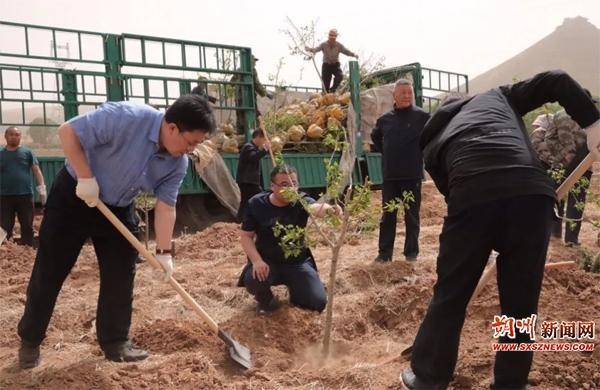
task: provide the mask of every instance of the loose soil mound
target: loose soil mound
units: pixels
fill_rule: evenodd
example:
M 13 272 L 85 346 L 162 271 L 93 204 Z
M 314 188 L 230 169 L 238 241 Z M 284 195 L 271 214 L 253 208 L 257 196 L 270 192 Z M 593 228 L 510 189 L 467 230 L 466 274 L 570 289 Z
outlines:
M 275 294 L 285 303 L 280 310 L 270 315 L 257 315 L 253 298 L 235 284 L 246 259 L 239 243 L 239 226 L 231 223 L 217 223 L 198 233 L 184 235 L 177 240 L 176 278 L 209 314 L 235 339 L 251 349 L 255 368 L 245 372 L 231 361 L 224 345 L 167 285 L 157 279 L 146 262 L 138 266 L 131 333 L 133 341 L 151 353 L 151 358 L 139 363 L 111 363 L 104 359 L 95 339 L 95 320 L 98 289 L 98 272 L 93 249 L 87 244 L 63 287 L 43 345 L 41 366 L 26 372 L 16 369 L 17 336 L 16 327 L 23 310 L 26 288 L 35 256 L 35 250 L 6 242 L 0 249 L 0 388 L 89 389 L 157 389 L 172 388 L 195 389 L 307 389 L 311 388 L 392 389 L 399 387 L 398 373 L 409 364 L 399 354 L 410 344 L 427 309 L 436 277 L 435 270 L 438 240 L 446 209 L 443 198 L 431 183 L 423 183 L 421 254 L 417 263 L 406 263 L 401 255 L 404 236 L 403 224 L 398 224 L 395 261 L 388 264 L 373 264 L 377 249 L 377 238 L 362 239 L 342 250 L 336 285 L 332 353 L 329 359 L 323 360 L 321 352 L 324 314 L 308 312 L 289 305 L 285 287 L 275 287 Z M 465 321 L 455 378 L 450 387 L 457 389 L 487 389 L 491 380 L 494 356 L 489 344 L 493 342 L 489 323 L 499 310 L 496 286 L 493 281 L 474 302 Z M 559 269 L 546 272 L 540 301 L 539 320 L 598 320 L 600 316 L 600 276 L 573 269 Z M 541 389 L 600 388 L 600 353 L 545 352 L 536 354 L 530 380 L 531 387 Z M 553 240 L 549 252 L 549 262 L 581 259 L 580 249 L 564 247 L 558 240 Z M 588 221 L 590 215 L 600 215 L 599 210 L 589 205 L 581 236 L 583 246 L 596 250 L 597 233 Z M 320 246 L 314 252 L 322 279 L 327 280 L 329 269 L 329 249 Z

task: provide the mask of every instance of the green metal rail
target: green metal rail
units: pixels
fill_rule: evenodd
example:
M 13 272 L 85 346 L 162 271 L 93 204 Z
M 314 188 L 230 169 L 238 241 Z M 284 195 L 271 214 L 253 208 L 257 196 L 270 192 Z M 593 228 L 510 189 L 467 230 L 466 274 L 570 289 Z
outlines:
M 14 62 L 26 60 L 37 62 L 33 65 L 5 63 L 0 65 L 0 126 L 44 126 L 55 125 L 91 109 L 105 101 L 135 100 L 165 108 L 182 94 L 187 93 L 200 84 L 208 94 L 217 98 L 215 109 L 245 111 L 246 132 L 255 127 L 256 121 L 253 87 L 254 83 L 251 67 L 251 48 L 128 34 L 119 35 L 0 21 L 0 35 L 8 38 L 0 41 L 0 58 Z M 49 120 L 48 105 L 59 107 L 61 117 Z M 84 69 L 65 69 L 69 63 L 76 63 Z M 41 120 L 34 121 L 26 113 L 34 111 Z M 236 104 L 235 94 L 239 90 L 241 94 L 241 104 Z M 182 71 L 184 77 L 173 77 L 173 71 Z M 199 73 L 210 76 L 202 80 L 197 79 Z M 228 80 L 235 75 L 240 76 L 237 82 Z M 186 72 L 194 75 L 187 77 Z
M 302 154 L 290 153 L 283 156 L 286 162 L 297 168 L 300 181 L 301 188 L 307 189 L 320 188 L 324 186 L 326 175 L 324 160 L 332 156 L 326 153 L 320 154 Z M 197 174 L 190 163 L 187 174 L 178 193 L 182 195 L 191 194 L 209 194 L 210 190 Z M 52 185 L 56 175 L 64 165 L 65 157 L 39 157 L 38 159 L 48 190 Z M 261 169 L 263 180 L 263 188 L 270 188 L 270 180 L 269 180 L 272 164 L 270 158 L 266 157 L 261 160 Z M 239 158 L 239 154 L 223 154 L 222 156 L 227 167 L 234 178 L 237 172 L 237 166 Z M 353 172 L 353 179 L 355 183 L 361 182 L 361 176 L 357 165 Z

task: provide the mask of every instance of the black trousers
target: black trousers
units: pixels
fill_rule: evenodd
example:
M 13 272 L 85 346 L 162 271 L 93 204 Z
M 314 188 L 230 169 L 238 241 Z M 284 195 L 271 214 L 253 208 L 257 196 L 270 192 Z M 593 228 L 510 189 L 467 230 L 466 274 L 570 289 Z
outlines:
M 503 199 L 481 204 L 445 219 L 440 239 L 440 250 L 437 262 L 437 281 L 434 287 L 433 296 L 414 343 L 411 365 L 416 375 L 425 380 L 437 382 L 450 382 L 456 365 L 461 332 L 467 305 L 486 265 L 492 249 L 497 250 L 497 280 L 502 314 L 516 319 L 525 318 L 537 313 L 537 309 L 552 221 L 553 199 L 543 195 L 531 195 Z M 497 352 L 494 370 L 496 388 L 520 387 L 526 384 L 533 357 L 533 352 Z M 531 343 L 529 335 L 517 331 L 516 339 L 500 338 L 499 342 Z
M 569 193 L 566 203 L 566 219 L 582 219 L 587 193 L 587 190 L 581 190 L 578 194 Z M 579 243 L 578 239 L 581 226 L 581 221 L 571 223 L 566 221 L 565 232 L 565 242 L 570 243 Z M 560 219 L 555 219 L 552 232 L 555 237 L 562 237 L 562 229 L 563 221 Z M 563 217 L 565 212 L 565 201 L 563 200 L 558 207 L 558 212 L 559 216 Z M 592 172 L 587 170 L 582 177 L 587 178 L 588 182 L 591 178 Z M 579 203 L 581 206 L 577 207 Z
M 137 252 L 96 208 L 90 208 L 75 195 L 76 182 L 63 167 L 56 178 L 48 198 L 40 231 L 40 242 L 28 287 L 24 314 L 18 325 L 18 333 L 22 340 L 34 345 L 39 345 L 45 337 L 46 331 L 61 287 L 76 261 L 84 242 L 90 237 L 98 259 L 100 278 L 100 287 L 96 319 L 97 337 L 101 346 L 127 340 L 131 321 L 133 290 Z M 138 222 L 132 205 L 125 207 L 109 207 L 115 214 L 134 234 L 138 233 Z
M 325 308 L 327 302 L 327 298 L 324 286 L 316 269 L 310 261 L 305 261 L 301 263 L 297 263 L 277 265 L 269 265 L 270 269 L 267 280 L 262 282 L 254 278 L 252 274 L 252 265 L 250 264 L 244 269 L 242 277 L 243 283 L 249 293 L 251 293 L 259 303 L 268 303 L 273 297 L 271 286 L 278 285 L 286 285 L 289 291 L 291 303 L 299 307 L 320 312 Z
M 261 186 L 257 184 L 243 183 L 238 183 L 240 190 L 241 197 L 240 204 L 237 215 L 238 220 L 242 220 L 244 213 L 244 211 L 247 206 L 249 199 L 258 193 L 263 192 Z
M 7 233 L 7 239 L 11 238 L 13 234 L 13 230 L 15 222 L 15 216 L 18 218 L 21 229 L 21 243 L 26 245 L 33 246 L 33 212 L 34 210 L 33 195 L 7 195 L 5 196 L 0 196 L 0 225 Z
M 382 202 L 385 204 L 396 198 L 403 199 L 403 191 L 412 192 L 416 201 L 409 204 L 409 208 L 405 213 L 405 223 L 406 233 L 403 252 L 405 256 L 417 256 L 419 252 L 419 247 L 418 243 L 420 228 L 420 217 L 419 217 L 421 198 L 421 180 L 416 181 L 412 180 L 407 181 L 401 180 L 391 180 L 383 182 L 382 191 Z M 388 212 L 384 211 L 380 220 L 379 233 L 379 254 L 384 257 L 392 258 L 394 245 L 396 234 L 397 212 Z
M 339 62 L 333 63 L 335 64 L 322 63 L 322 78 L 325 90 L 327 93 L 336 91 L 340 84 L 343 79 L 343 73 L 340 66 Z M 330 87 L 332 75 L 334 77 L 333 86 Z

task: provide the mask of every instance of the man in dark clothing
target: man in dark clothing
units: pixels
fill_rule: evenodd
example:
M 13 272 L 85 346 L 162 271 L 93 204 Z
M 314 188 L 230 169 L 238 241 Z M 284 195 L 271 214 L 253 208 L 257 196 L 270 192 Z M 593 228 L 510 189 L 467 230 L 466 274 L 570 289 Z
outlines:
M 320 218 L 330 212 L 341 213 L 341 209 L 337 206 L 316 202 L 305 194 L 304 199 L 309 206 L 307 211 L 300 202 L 290 202 L 284 194 L 284 190 L 298 187 L 297 171 L 292 167 L 284 165 L 275 167 L 271 174 L 271 191 L 266 191 L 256 195 L 249 202 L 243 218 L 241 237 L 241 243 L 249 261 L 243 270 L 237 286 L 244 287 L 257 299 L 259 312 L 271 312 L 279 306 L 271 291 L 271 286 L 284 284 L 288 287 L 291 303 L 302 308 L 321 312 L 326 306 L 326 292 L 317 272 L 315 261 L 309 248 L 304 247 L 299 254 L 286 258 L 280 244 L 280 239 L 275 236 L 273 230 L 276 223 L 305 228 L 309 216 Z
M 410 369 L 402 371 L 401 382 L 408 389 L 444 389 L 451 381 L 457 358 L 459 343 L 467 305 L 484 269 L 492 249 L 498 252 L 497 263 L 501 314 L 514 319 L 524 319 L 536 315 L 552 221 L 552 211 L 555 197 L 553 185 L 534 152 L 521 117 L 544 103 L 558 101 L 582 128 L 587 128 L 588 148 L 597 160 L 600 155 L 600 113 L 578 83 L 562 70 L 541 73 L 526 81 L 499 87 L 473 97 L 446 101 L 427 123 L 421 138 L 426 168 L 449 206 L 440 237 L 440 250 L 437 262 L 437 280 L 429 307 L 415 340 Z M 493 389 L 525 389 L 534 352 L 504 352 L 496 352 Z M 515 326 L 515 338 L 500 337 L 500 343 L 533 343 L 532 336 Z
M 198 82 L 197 86 L 192 89 L 190 93 L 199 95 L 205 97 L 210 103 L 215 104 L 219 100 L 216 98 L 208 94 L 208 78 L 204 77 L 205 76 L 199 76 L 198 78 Z
M 262 114 L 258 111 L 256 95 L 263 97 L 273 98 L 273 94 L 266 89 L 259 79 L 256 68 L 256 62 L 259 58 L 252 56 L 252 74 L 254 82 L 254 86 L 253 90 L 256 107 L 256 116 L 258 117 Z M 238 134 L 245 134 L 244 132 L 246 128 L 246 116 L 244 110 L 236 109 L 236 126 Z M 243 107 L 243 88 L 240 84 L 235 86 L 235 91 L 236 107 Z M 231 82 L 242 82 L 242 74 L 236 74 L 231 77 Z
M 371 134 L 372 139 L 376 149 L 382 153 L 383 184 L 382 193 L 383 205 L 397 198 L 403 200 L 403 192 L 411 192 L 414 197 L 414 203 L 410 203 L 405 215 L 406 234 L 404 248 L 404 255 L 408 261 L 416 261 L 419 251 L 418 240 L 420 227 L 419 214 L 421 198 L 421 184 L 423 168 L 422 154 L 419 144 L 419 140 L 424 126 L 429 118 L 428 114 L 413 104 L 414 98 L 412 83 L 406 79 L 401 79 L 396 82 L 394 90 L 394 109 L 379 118 Z M 375 260 L 379 262 L 387 262 L 392 260 L 393 250 L 396 232 L 397 210 L 392 212 L 384 211 L 380 222 L 379 245 L 379 253 Z
M 262 191 L 261 185 L 260 164 L 261 158 L 267 154 L 270 144 L 266 139 L 263 130 L 258 129 L 253 131 L 251 141 L 242 147 L 239 157 L 237 169 L 236 181 L 240 189 L 241 199 L 237 216 L 240 221 L 243 216 L 244 210 L 249 199 Z

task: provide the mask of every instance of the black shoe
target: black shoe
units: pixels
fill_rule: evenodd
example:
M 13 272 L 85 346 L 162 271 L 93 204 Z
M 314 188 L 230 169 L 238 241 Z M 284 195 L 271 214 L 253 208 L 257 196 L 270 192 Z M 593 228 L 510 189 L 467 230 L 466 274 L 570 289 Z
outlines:
M 415 389 L 420 390 L 444 390 L 448 387 L 448 383 L 433 383 L 424 381 L 418 378 L 413 372 L 411 368 L 406 368 L 408 369 L 403 370 L 400 377 L 400 382 L 404 389 L 409 390 Z
M 380 263 L 384 263 L 391 262 L 392 260 L 391 256 L 387 256 L 382 254 L 380 254 L 373 260 L 376 262 Z
M 565 244 L 566 247 L 578 247 L 582 245 L 578 242 L 566 241 Z
M 274 297 L 271 300 L 266 303 L 259 302 L 257 308 L 258 315 L 259 314 L 267 314 L 272 313 L 279 309 L 281 305 L 279 301 Z
M 123 342 L 118 342 L 103 346 L 102 346 L 106 359 L 116 362 L 131 362 L 138 361 L 146 359 L 149 355 L 147 351 L 138 348 L 129 341 L 125 341 Z
M 22 340 L 18 353 L 19 361 L 19 367 L 22 369 L 30 369 L 35 367 L 39 365 L 40 359 L 40 346 L 34 346 Z

